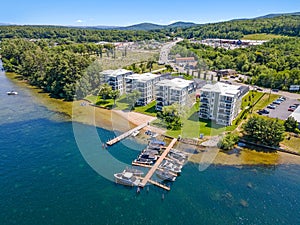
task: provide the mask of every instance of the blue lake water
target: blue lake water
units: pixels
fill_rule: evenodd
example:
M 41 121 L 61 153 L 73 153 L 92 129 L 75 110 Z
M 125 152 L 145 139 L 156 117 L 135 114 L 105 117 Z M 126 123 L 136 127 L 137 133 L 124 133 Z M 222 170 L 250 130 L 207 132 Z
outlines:
M 84 149 L 78 148 L 71 122 L 67 122 L 56 113 L 48 110 L 34 101 L 29 90 L 25 88 L 17 86 L 8 80 L 2 72 L 0 76 L 0 224 L 27 224 L 68 224 L 72 225 L 97 224 L 300 224 L 300 166 L 295 165 L 230 167 L 226 166 L 211 166 L 203 172 L 199 172 L 197 164 L 189 164 L 184 167 L 181 175 L 171 187 L 171 191 L 167 193 L 153 186 L 137 195 L 134 189 L 115 184 L 111 181 L 114 172 L 118 171 L 124 164 L 128 164 L 144 146 L 132 140 L 127 140 L 112 147 L 107 151 L 103 150 L 98 140 L 91 140 L 84 142 Z M 104 140 L 115 135 L 110 131 L 98 128 L 97 132 L 100 139 Z M 75 124 L 84 135 L 88 135 L 94 128 L 86 125 Z M 19 92 L 19 96 L 7 96 L 5 92 L 13 89 Z

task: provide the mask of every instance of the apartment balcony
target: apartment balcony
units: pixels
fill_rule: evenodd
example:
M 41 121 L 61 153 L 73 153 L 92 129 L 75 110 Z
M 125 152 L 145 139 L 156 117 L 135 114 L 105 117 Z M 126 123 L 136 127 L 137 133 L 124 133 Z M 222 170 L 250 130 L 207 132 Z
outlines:
M 209 115 L 208 114 L 200 113 L 199 112 L 199 117 L 205 119 L 209 119 Z
M 228 109 L 232 109 L 234 105 L 235 104 L 227 104 L 229 103 L 225 104 L 223 103 L 222 105 L 222 102 L 219 106 L 219 109 L 224 109 L 222 110 L 226 109 L 224 110 Z
M 181 100 L 180 96 L 172 96 L 170 100 L 173 101 L 180 101 Z
M 228 120 L 230 120 L 230 116 L 226 116 L 218 115 L 217 119 L 222 120 L 230 121 Z
M 207 98 L 211 97 L 207 94 L 201 94 L 200 97 Z
M 202 98 L 201 97 L 200 102 L 205 103 L 209 103 L 208 99 L 206 98 Z
M 156 92 L 156 96 L 163 97 L 165 97 L 167 94 L 163 92 Z
M 164 101 L 164 98 L 160 97 L 157 97 L 156 100 L 161 102 Z
M 226 110 L 219 108 L 218 113 L 226 115 L 231 115 L 233 111 L 229 110 Z
M 211 109 L 205 108 L 201 108 L 200 106 L 200 112 L 206 113 L 211 111 L 209 110 Z
M 210 108 L 208 104 L 202 104 L 201 103 L 200 108 L 204 108 L 209 109 Z
M 220 102 L 227 104 L 231 104 L 235 102 L 234 100 L 220 100 Z

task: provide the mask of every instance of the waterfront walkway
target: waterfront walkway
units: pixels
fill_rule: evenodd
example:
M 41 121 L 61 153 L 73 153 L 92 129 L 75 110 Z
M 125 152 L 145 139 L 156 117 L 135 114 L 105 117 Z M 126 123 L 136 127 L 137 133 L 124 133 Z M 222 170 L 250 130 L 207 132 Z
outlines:
M 150 179 L 158 167 L 162 162 L 174 145 L 177 141 L 177 140 L 178 139 L 174 138 L 169 145 L 162 154 L 156 162 L 151 168 L 143 179 L 139 185 L 139 186 L 143 187 L 149 182 L 153 184 L 163 188 L 167 190 L 170 190 L 170 188 L 166 186 L 162 185 L 158 183 L 159 185 L 156 184 L 157 182 L 150 181 Z

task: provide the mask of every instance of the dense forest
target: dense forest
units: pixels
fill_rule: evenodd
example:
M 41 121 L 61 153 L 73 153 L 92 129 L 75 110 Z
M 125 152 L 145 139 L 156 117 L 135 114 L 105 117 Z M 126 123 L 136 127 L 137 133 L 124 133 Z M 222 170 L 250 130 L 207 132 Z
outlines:
M 169 37 L 177 37 L 203 39 L 204 38 L 232 38 L 237 39 L 242 37 L 247 34 L 263 33 L 276 34 L 287 36 L 300 36 L 300 15 L 288 15 L 269 18 L 262 18 L 242 20 L 236 20 L 224 22 L 192 26 L 190 27 L 168 27 L 164 29 L 157 29 L 148 31 L 144 30 L 105 30 L 76 28 L 53 26 L 0 26 L 0 40 L 8 38 L 46 39 L 54 40 L 59 43 L 66 43 L 73 42 L 77 43 L 107 41 L 109 42 L 128 41 L 133 41 L 148 40 L 152 39 L 165 41 Z
M 246 48 L 240 48 L 232 50 L 226 50 L 222 48 L 215 48 L 200 44 L 195 44 L 185 41 L 180 43 L 172 50 L 173 54 L 177 52 L 184 56 L 192 55 L 197 56 L 199 63 L 199 69 L 206 70 L 215 70 L 231 68 L 236 70 L 240 73 L 251 76 L 253 84 L 266 87 L 269 87 L 287 90 L 290 85 L 295 84 L 300 85 L 300 38 L 278 38 L 280 39 L 275 39 L 258 46 L 253 46 Z
M 77 97 L 82 98 L 100 85 L 97 81 L 97 75 L 101 70 L 101 66 L 93 63 L 97 57 L 101 57 L 99 52 L 102 51 L 103 46 L 89 43 L 87 44 L 78 44 L 55 46 L 51 46 L 45 41 L 32 42 L 24 39 L 9 39 L 1 42 L 1 52 L 2 58 L 6 71 L 20 74 L 31 84 L 41 88 L 55 97 L 67 100 L 72 100 L 75 94 L 76 88 L 77 86 Z M 81 79 L 82 80 L 81 84 L 76 83 Z
M 200 26 L 196 26 L 184 29 L 178 28 L 171 29 L 171 31 L 175 32 L 177 36 L 180 36 L 186 38 L 194 38 L 198 39 L 211 38 L 224 38 L 239 39 L 248 34 L 265 33 L 271 34 L 275 34 L 287 36 L 293 36 L 300 37 L 300 15 L 287 15 L 285 16 L 280 16 L 272 18 L 261 18 L 245 20 L 236 20 L 218 23 L 207 24 Z
M 101 41 L 113 42 L 126 41 L 134 41 L 149 40 L 153 39 L 158 40 L 165 40 L 166 36 L 164 32 L 149 31 L 113 30 L 98 30 L 88 29 L 74 28 L 51 26 L 0 26 L 0 40 L 10 38 L 42 39 L 49 39 L 54 40 L 59 43 L 66 43 L 73 42 L 78 43 L 93 42 L 95 43 Z

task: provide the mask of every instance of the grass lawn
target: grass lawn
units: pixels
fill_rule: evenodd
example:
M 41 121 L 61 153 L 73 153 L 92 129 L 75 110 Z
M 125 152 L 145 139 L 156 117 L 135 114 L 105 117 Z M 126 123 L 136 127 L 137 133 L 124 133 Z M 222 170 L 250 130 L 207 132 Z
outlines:
M 214 121 L 208 120 L 199 119 L 198 112 L 199 107 L 199 103 L 196 103 L 191 109 L 187 115 L 183 120 L 182 118 L 183 125 L 181 130 L 169 130 L 165 133 L 168 135 L 177 138 L 179 134 L 180 136 L 184 138 L 198 138 L 200 134 L 204 134 L 206 136 L 213 136 L 218 135 L 226 131 L 230 131 L 234 130 L 237 126 L 230 126 L 226 127 L 221 125 L 217 125 Z M 155 126 L 155 122 L 154 120 L 154 124 Z
M 253 111 L 256 111 L 262 109 L 266 107 L 278 98 L 281 95 L 273 94 L 265 94 L 258 103 L 254 106 Z
M 272 34 L 260 33 L 262 34 L 252 34 L 244 35 L 242 39 L 243 40 L 270 40 L 276 38 L 280 38 L 284 37 L 284 36 Z
M 242 102 L 242 106 L 241 104 L 242 109 L 245 109 L 246 107 L 252 105 L 250 104 L 255 104 L 262 96 L 265 93 L 253 91 L 249 91 L 249 93 L 245 96 L 243 97 Z M 258 101 L 261 102 L 261 101 L 262 100 Z
M 284 149 L 285 148 L 288 150 L 295 151 L 300 153 L 299 147 L 300 145 L 300 138 L 292 137 L 291 136 L 290 140 L 287 140 L 286 138 L 280 143 L 284 145 Z
M 252 91 L 251 90 L 248 94 L 243 97 L 241 106 L 242 110 L 239 114 L 235 119 L 232 124 L 236 125 L 237 126 L 243 121 L 241 120 L 247 118 L 247 116 L 249 109 L 249 105 L 250 107 L 253 103 L 254 104 L 254 108 L 262 100 L 264 93 L 260 92 Z
M 152 66 L 152 71 L 155 70 L 161 69 L 166 67 L 164 65 L 160 65 L 156 63 L 155 62 Z
M 129 110 L 130 108 L 127 100 L 125 95 L 122 96 L 116 100 L 116 104 L 114 107 L 114 100 L 112 99 L 105 99 L 105 100 L 98 96 L 89 95 L 91 96 L 87 96 L 85 99 L 98 106 L 99 106 L 110 109 L 115 108 L 113 109 L 122 110 Z
M 156 104 L 156 101 L 152 101 L 152 102 L 145 106 L 139 106 L 135 107 L 134 111 L 137 112 L 148 115 L 156 117 L 156 112 L 155 108 Z

